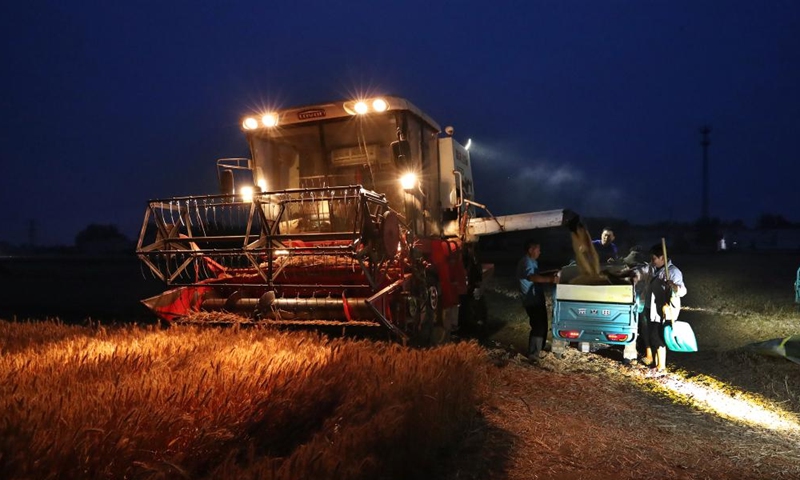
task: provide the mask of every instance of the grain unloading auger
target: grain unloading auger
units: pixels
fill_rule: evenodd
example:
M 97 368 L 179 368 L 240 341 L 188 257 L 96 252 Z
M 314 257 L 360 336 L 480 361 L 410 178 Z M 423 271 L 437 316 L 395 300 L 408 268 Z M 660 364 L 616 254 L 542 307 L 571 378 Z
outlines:
M 236 321 L 281 324 L 371 326 L 387 329 L 399 339 L 430 343 L 442 340 L 459 321 L 475 321 L 463 313 L 481 310 L 469 307 L 480 300 L 471 294 L 480 283 L 482 271 L 474 246 L 480 236 L 507 231 L 560 226 L 577 217 L 571 211 L 557 210 L 496 217 L 476 217 L 477 209 L 487 210 L 475 201 L 469 152 L 449 134 L 442 136 L 440 127 L 412 104 L 396 96 L 368 100 L 325 104 L 279 111 L 244 119 L 243 124 L 252 159 L 223 159 L 216 161 L 222 194 L 170 198 L 149 201 L 137 246 L 138 257 L 172 289 L 142 302 L 158 316 L 167 321 L 217 322 L 224 316 L 207 312 L 237 313 Z

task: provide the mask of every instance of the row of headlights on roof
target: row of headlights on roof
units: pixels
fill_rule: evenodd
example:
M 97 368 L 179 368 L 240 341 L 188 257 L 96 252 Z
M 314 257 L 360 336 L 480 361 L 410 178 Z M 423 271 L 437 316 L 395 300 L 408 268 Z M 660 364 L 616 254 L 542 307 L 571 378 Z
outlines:
M 380 113 L 388 110 L 389 106 L 386 100 L 382 98 L 376 98 L 374 99 L 351 101 L 344 103 L 343 107 L 348 114 L 353 115 L 363 115 L 369 113 Z M 242 127 L 246 130 L 253 130 L 259 128 L 272 128 L 278 126 L 280 117 L 278 113 L 271 112 L 263 115 L 260 119 L 256 117 L 247 117 L 243 120 Z

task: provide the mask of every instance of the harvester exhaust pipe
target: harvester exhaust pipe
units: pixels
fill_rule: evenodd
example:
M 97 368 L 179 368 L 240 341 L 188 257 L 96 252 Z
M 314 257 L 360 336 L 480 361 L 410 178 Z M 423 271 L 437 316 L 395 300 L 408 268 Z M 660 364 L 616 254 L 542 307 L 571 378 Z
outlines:
M 220 172 L 220 192 L 223 194 L 227 194 L 231 195 L 235 194 L 234 175 L 232 169 L 225 169 Z

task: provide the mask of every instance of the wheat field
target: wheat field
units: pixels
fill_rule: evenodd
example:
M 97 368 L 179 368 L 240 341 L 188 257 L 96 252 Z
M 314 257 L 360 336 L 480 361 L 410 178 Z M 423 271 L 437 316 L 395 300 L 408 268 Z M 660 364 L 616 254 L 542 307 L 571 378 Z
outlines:
M 268 329 L 121 326 L 112 328 L 99 325 L 71 326 L 56 321 L 15 323 L 0 321 L 0 478 L 165 479 L 173 478 L 256 479 L 339 478 L 343 479 L 421 477 L 470 425 L 485 389 L 485 357 L 476 343 L 453 344 L 426 350 L 416 350 L 389 343 L 331 339 L 312 333 L 280 332 Z

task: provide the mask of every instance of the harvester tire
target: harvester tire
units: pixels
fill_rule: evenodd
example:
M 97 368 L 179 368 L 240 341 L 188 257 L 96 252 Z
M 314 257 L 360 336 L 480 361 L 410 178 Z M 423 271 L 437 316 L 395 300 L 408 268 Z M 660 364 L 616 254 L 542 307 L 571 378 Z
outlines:
M 449 339 L 449 332 L 445 331 L 443 323 L 443 309 L 440 302 L 441 288 L 438 277 L 429 273 L 427 277 L 426 285 L 420 303 L 420 317 L 419 328 L 411 338 L 411 345 L 422 347 L 432 346 L 444 343 Z

